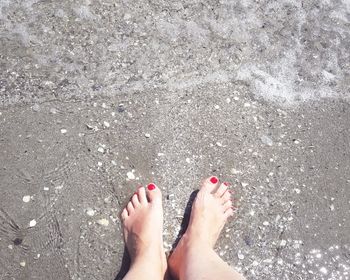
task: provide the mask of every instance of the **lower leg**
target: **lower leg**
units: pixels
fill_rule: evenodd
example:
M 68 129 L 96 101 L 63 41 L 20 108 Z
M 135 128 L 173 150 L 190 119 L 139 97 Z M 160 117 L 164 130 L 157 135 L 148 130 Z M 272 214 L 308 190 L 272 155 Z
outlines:
M 198 242 L 184 241 L 188 243 L 187 247 L 188 247 L 187 251 L 184 256 L 183 262 L 187 264 L 182 267 L 179 272 L 179 279 L 182 280 L 198 280 L 196 279 L 205 280 L 217 279 L 224 280 L 243 280 L 244 278 L 237 272 L 220 258 L 215 252 L 212 248 L 203 246 L 203 244 L 199 244 Z
M 149 256 L 145 256 L 137 260 L 132 263 L 128 272 L 124 278 L 122 279 L 125 280 L 145 279 L 148 280 L 164 280 L 165 270 L 166 269 L 163 264 L 159 262 L 160 256 L 155 256 L 153 257 L 152 258 L 150 254 Z

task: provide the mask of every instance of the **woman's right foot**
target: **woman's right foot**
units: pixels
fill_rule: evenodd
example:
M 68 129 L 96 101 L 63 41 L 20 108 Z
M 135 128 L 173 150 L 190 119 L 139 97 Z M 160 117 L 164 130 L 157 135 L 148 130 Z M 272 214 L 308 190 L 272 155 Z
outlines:
M 178 280 L 182 269 L 182 264 L 186 259 L 186 254 L 191 254 L 195 250 L 201 248 L 201 250 L 206 249 L 213 250 L 216 242 L 228 218 L 233 215 L 231 196 L 227 183 L 219 183 L 219 180 L 215 177 L 210 177 L 204 181 L 197 195 L 192 207 L 190 221 L 187 229 L 168 261 L 171 274 Z
M 163 247 L 163 212 L 161 191 L 155 184 L 149 184 L 146 190 L 143 186 L 138 189 L 122 212 L 121 216 L 123 224 L 123 228 L 125 244 L 129 253 L 131 261 L 131 267 L 125 279 L 145 279 L 160 280 L 165 278 L 167 267 L 166 256 Z

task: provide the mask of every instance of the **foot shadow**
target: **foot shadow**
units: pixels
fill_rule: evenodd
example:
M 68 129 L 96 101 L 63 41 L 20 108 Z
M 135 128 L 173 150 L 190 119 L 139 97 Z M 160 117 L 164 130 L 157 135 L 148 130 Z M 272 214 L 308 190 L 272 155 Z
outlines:
M 170 253 L 171 254 L 178 244 L 181 239 L 181 238 L 186 231 L 188 227 L 190 219 L 192 209 L 192 205 L 199 191 L 200 190 L 197 190 L 192 192 L 188 201 L 186 205 L 184 214 L 181 225 L 180 230 L 175 241 L 172 246 L 172 249 Z
M 197 190 L 192 192 L 188 201 L 186 205 L 183 219 L 181 225 L 180 230 L 177 236 L 175 241 L 172 246 L 172 251 L 171 249 L 170 255 L 176 247 L 179 242 L 180 241 L 182 236 L 186 231 L 190 220 L 192 205 L 199 191 L 200 190 Z M 126 248 L 125 246 L 124 249 L 122 261 L 121 265 L 120 270 L 114 280 L 121 280 L 124 278 L 128 271 L 130 267 L 130 258 Z M 169 279 L 173 279 L 169 276 L 168 275 Z
M 122 280 L 124 278 L 128 271 L 130 267 L 130 257 L 127 251 L 127 249 L 125 246 L 124 249 L 122 260 L 121 266 L 119 271 L 115 279 L 113 280 Z

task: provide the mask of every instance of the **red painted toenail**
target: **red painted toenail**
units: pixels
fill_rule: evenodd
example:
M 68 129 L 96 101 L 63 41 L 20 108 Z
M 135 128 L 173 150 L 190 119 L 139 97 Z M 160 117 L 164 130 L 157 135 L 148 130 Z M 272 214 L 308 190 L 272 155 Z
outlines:
M 214 184 L 216 184 L 218 181 L 218 179 L 214 176 L 210 178 L 210 182 Z
M 150 189 L 150 191 L 155 189 L 157 187 L 155 185 L 151 183 L 151 185 L 150 183 L 147 187 L 149 191 Z
M 227 186 L 231 185 L 227 182 L 222 183 L 226 186 Z

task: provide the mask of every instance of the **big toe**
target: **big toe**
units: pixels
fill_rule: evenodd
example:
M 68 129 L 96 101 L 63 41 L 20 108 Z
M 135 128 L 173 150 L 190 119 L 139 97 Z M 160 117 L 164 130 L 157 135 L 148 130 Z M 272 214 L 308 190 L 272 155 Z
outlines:
M 213 193 L 216 189 L 219 183 L 219 181 L 217 177 L 213 176 L 204 180 L 200 189 L 201 191 L 209 193 Z
M 162 195 L 160 190 L 154 183 L 150 183 L 147 187 L 147 196 L 150 202 L 153 203 L 161 203 L 162 199 Z

